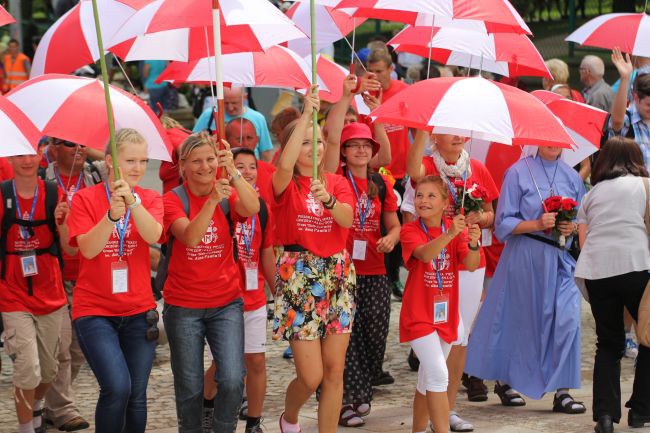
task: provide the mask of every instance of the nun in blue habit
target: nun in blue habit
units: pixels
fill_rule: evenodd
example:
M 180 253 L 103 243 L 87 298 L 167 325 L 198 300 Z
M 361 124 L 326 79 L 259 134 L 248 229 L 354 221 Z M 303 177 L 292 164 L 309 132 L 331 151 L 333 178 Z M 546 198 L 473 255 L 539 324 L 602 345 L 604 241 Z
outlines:
M 523 406 L 525 402 L 515 389 L 532 398 L 539 399 L 547 392 L 555 392 L 553 411 L 567 413 L 582 413 L 586 410 L 582 403 L 574 401 L 568 390 L 580 387 L 580 311 L 581 295 L 572 278 L 576 262 L 566 250 L 559 248 L 552 234 L 546 234 L 542 227 L 553 227 L 554 215 L 545 214 L 540 200 L 556 195 L 572 198 L 579 203 L 585 193 L 584 184 L 576 171 L 559 159 L 562 149 L 550 147 L 540 147 L 535 155 L 520 160 L 506 171 L 495 217 L 495 236 L 506 244 L 470 336 L 465 372 L 473 376 L 496 381 L 495 391 L 505 406 Z M 562 231 L 568 234 L 576 233 L 577 226 L 571 221 L 562 224 Z M 567 236 L 565 248 L 569 248 L 576 237 Z M 555 246 L 542 240 L 555 241 Z

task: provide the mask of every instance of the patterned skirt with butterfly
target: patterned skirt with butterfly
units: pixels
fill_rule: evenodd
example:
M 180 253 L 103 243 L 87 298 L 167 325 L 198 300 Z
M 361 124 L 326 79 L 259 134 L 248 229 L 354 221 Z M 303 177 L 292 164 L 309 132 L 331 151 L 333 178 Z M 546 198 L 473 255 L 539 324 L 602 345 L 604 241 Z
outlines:
M 355 299 L 356 274 L 350 255 L 345 250 L 332 256 L 323 258 L 308 252 L 286 252 L 280 246 L 276 252 L 277 259 L 275 283 L 276 287 L 275 312 L 273 326 L 273 340 L 314 340 L 324 338 L 328 335 L 351 333 L 356 308 Z

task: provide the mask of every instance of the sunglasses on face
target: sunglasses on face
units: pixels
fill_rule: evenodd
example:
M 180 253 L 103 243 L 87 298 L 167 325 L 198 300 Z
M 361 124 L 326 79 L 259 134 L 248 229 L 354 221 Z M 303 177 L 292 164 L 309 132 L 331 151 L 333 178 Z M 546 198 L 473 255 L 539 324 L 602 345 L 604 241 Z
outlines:
M 74 148 L 78 146 L 81 148 L 85 148 L 85 146 L 74 143 L 69 141 L 63 140 L 53 140 L 53 144 L 56 145 L 62 145 L 65 147 L 70 148 Z
M 352 144 L 346 145 L 343 147 L 356 150 L 361 149 L 372 149 L 372 144 L 368 143 L 365 143 L 361 144 Z
M 147 341 L 154 341 L 158 339 L 159 335 L 159 330 L 157 326 L 159 319 L 159 315 L 157 309 L 147 310 L 145 317 L 146 322 L 149 327 L 146 331 L 146 337 Z

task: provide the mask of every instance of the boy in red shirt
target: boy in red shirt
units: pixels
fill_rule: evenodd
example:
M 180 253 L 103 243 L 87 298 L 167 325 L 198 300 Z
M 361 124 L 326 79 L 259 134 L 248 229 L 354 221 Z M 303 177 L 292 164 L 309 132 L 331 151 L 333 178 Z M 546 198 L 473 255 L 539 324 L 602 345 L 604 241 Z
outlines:
M 31 433 L 45 430 L 41 415 L 44 395 L 56 375 L 58 365 L 56 357 L 62 317 L 65 312 L 66 300 L 63 288 L 59 260 L 58 233 L 52 216 L 56 213 L 54 207 L 60 198 L 56 186 L 37 179 L 41 154 L 9 157 L 16 177 L 2 183 L 3 205 L 0 209 L 2 222 L 0 246 L 2 250 L 2 272 L 0 280 L 0 310 L 5 331 L 5 350 L 13 362 L 14 371 L 13 378 L 15 403 L 20 433 Z
M 460 263 L 471 272 L 478 267 L 480 259 L 478 240 L 481 231 L 476 224 L 467 225 L 464 215 L 456 215 L 452 221 L 442 218 L 448 203 L 448 189 L 443 180 L 436 176 L 426 176 L 417 183 L 415 194 L 415 208 L 420 218 L 404 225 L 401 231 L 401 240 L 403 247 L 403 258 L 409 273 L 402 302 L 400 321 L 400 342 L 410 342 L 412 347 L 420 362 L 417 385 L 413 409 L 413 432 L 424 432 L 430 418 L 436 431 L 447 431 L 449 427 L 449 403 L 447 397 L 447 386 L 449 381 L 446 359 L 453 343 L 462 335 L 463 324 L 460 318 L 458 299 L 458 275 Z M 468 227 L 468 235 L 459 235 Z

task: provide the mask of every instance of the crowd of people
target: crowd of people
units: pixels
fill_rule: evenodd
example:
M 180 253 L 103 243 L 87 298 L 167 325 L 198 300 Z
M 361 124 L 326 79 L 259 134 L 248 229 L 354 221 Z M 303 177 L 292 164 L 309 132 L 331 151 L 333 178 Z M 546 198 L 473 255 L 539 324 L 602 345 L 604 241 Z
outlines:
M 261 433 L 266 389 L 267 304 L 272 299 L 271 340 L 287 340 L 297 376 L 287 385 L 284 409 L 278 420 L 282 433 L 300 433 L 300 409 L 314 394 L 318 400 L 318 431 L 325 433 L 363 425 L 371 412 L 374 385 L 392 383 L 393 377 L 383 369 L 393 295 L 400 302 L 399 339 L 413 348 L 408 362 L 419 372 L 414 390 L 412 432 L 472 431 L 475 427 L 454 410 L 461 382 L 471 402 L 487 400 L 486 380 L 496 380 L 494 391 L 504 406 L 520 406 L 553 392 L 552 412 L 580 414 L 588 409 L 568 392 L 580 387 L 580 308 L 583 294 L 589 301 L 596 324 L 597 341 L 592 408 L 596 432 L 609 433 L 621 419 L 620 357 L 637 357 L 633 393 L 627 403 L 629 427 L 650 423 L 650 348 L 634 343 L 633 326 L 650 274 L 650 255 L 644 218 L 650 193 L 647 181 L 650 155 L 650 59 L 631 58 L 614 49 L 611 59 L 621 78 L 613 90 L 604 80 L 604 60 L 586 55 L 579 68 L 583 92 L 568 87 L 568 65 L 556 58 L 546 63 L 554 78 L 542 81 L 545 89 L 610 112 L 601 151 L 573 168 L 562 162 L 560 147 L 540 147 L 511 166 L 498 184 L 491 172 L 465 149 L 468 138 L 379 123 L 358 114 L 352 103 L 356 94 L 373 110 L 414 81 L 455 72 L 451 69 L 414 63 L 401 71 L 408 81 L 397 78 L 394 56 L 379 42 L 362 54 L 365 77 L 347 76 L 340 100 L 324 108 L 315 85 L 303 98 L 302 110 L 287 106 L 270 122 L 248 105 L 246 89 L 225 89 L 225 139 L 217 141 L 211 106 L 198 117 L 193 133 L 165 115 L 161 120 L 174 146 L 173 158 L 159 167 L 163 193 L 138 186 L 148 166 L 147 143 L 138 130 L 118 130 L 116 161 L 108 145 L 105 153 L 55 137 L 46 137 L 40 153 L 0 159 L 2 185 L 0 310 L 4 327 L 4 350 L 13 362 L 13 384 L 19 433 L 45 432 L 47 422 L 66 432 L 90 427 L 76 406 L 73 381 L 86 361 L 101 389 L 93 418 L 96 432 L 144 432 L 147 421 L 147 389 L 162 320 L 170 351 L 179 432 L 234 432 L 239 418 L 246 420 L 246 433 Z M 13 65 L 3 85 L 14 86 L 29 74 L 29 61 L 13 41 L 3 63 Z M 152 108 L 160 108 L 168 92 L 152 80 L 164 65 L 150 61 L 142 68 Z M 575 202 L 576 216 L 562 220 L 541 201 L 557 197 Z M 478 206 L 466 211 L 471 189 L 480 192 Z M 409 272 L 404 287 L 400 281 L 400 266 Z M 312 111 L 320 111 L 322 122 L 314 125 Z M 203 363 L 206 349 L 212 361 L 207 371 Z M 159 296 L 165 301 L 161 313 L 155 306 Z

